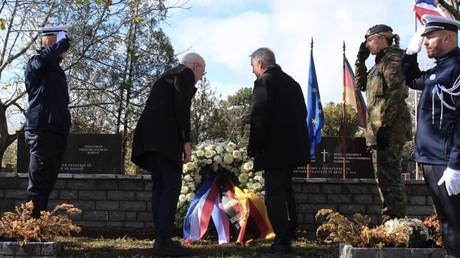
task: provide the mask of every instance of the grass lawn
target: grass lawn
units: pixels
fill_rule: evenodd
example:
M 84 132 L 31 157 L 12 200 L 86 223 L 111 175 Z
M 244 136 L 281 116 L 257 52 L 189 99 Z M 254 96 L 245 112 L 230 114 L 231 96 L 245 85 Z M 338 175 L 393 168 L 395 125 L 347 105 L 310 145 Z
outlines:
M 214 241 L 208 241 L 204 240 L 190 245 L 196 255 L 192 257 L 231 257 L 235 258 L 240 257 L 297 257 L 328 258 L 337 257 L 339 248 L 317 245 L 307 241 L 299 240 L 293 243 L 293 253 L 287 255 L 273 254 L 268 253 L 271 242 L 262 241 L 254 242 L 246 246 L 235 244 L 227 244 L 219 245 Z M 152 257 L 152 240 L 148 239 L 135 239 L 127 237 L 115 238 L 106 238 L 100 237 L 96 238 L 82 237 L 65 237 L 58 240 L 64 244 L 64 251 L 61 257 L 81 257 L 108 258 L 131 257 L 141 258 Z

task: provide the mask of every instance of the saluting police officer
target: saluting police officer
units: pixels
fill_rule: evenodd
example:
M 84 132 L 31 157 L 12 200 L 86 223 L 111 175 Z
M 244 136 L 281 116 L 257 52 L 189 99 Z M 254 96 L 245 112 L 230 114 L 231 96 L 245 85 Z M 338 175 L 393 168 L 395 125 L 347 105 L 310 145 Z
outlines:
M 416 160 L 423 170 L 425 181 L 430 190 L 431 194 L 441 226 L 445 249 L 450 257 L 460 257 L 460 128 L 460 50 L 458 46 L 458 37 L 457 33 L 460 26 L 460 22 L 449 18 L 438 16 L 426 15 L 421 18 L 425 24 L 425 29 L 422 34 L 423 40 L 412 40 L 409 45 L 403 58 L 402 65 L 406 81 L 409 87 L 422 91 L 418 108 L 418 120 L 416 136 Z M 424 72 L 420 71 L 417 61 L 417 54 L 420 50 L 422 42 L 425 45 L 428 57 L 436 59 L 436 67 Z
M 393 218 L 406 216 L 406 193 L 400 176 L 401 168 L 402 149 L 405 142 L 411 139 L 411 123 L 409 110 L 405 101 L 408 95 L 408 89 L 405 83 L 400 64 L 403 52 L 399 47 L 399 36 L 393 33 L 392 27 L 382 24 L 370 27 L 365 36 L 365 41 L 361 43 L 355 66 L 357 85 L 362 91 L 366 91 L 368 108 L 367 117 L 367 128 L 365 132 L 367 146 L 372 150 L 374 167 L 379 189 L 380 196 L 383 204 L 382 215 L 383 221 Z M 365 61 L 370 54 L 375 55 L 375 65 L 367 72 Z
M 37 54 L 31 57 L 25 68 L 25 84 L 28 95 L 28 107 L 26 116 L 25 139 L 30 149 L 29 176 L 29 182 L 27 190 L 27 201 L 32 200 L 34 205 L 33 214 L 35 218 L 40 218 L 40 211 L 46 211 L 50 194 L 53 190 L 66 146 L 67 137 L 71 123 L 70 113 L 68 109 L 69 97 L 66 75 L 60 65 L 65 53 L 70 48 L 70 41 L 65 31 L 66 26 L 57 26 L 42 29 L 41 39 L 42 47 Z

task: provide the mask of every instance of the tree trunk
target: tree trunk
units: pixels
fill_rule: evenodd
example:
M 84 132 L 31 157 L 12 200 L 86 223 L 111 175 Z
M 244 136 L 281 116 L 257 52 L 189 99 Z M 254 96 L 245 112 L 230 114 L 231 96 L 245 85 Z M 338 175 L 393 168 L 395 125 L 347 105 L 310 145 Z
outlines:
M 128 138 L 128 131 L 130 111 L 129 107 L 131 99 L 131 95 L 133 84 L 133 74 L 136 63 L 136 35 L 138 28 L 138 24 L 136 20 L 139 10 L 139 2 L 136 2 L 133 8 L 133 17 L 130 22 L 131 22 L 130 28 L 128 36 L 127 56 L 127 60 L 126 67 L 125 71 L 127 71 L 126 76 L 124 82 L 126 94 L 124 109 L 123 121 L 122 146 L 122 168 L 125 169 Z M 120 104 L 123 105 L 123 100 Z

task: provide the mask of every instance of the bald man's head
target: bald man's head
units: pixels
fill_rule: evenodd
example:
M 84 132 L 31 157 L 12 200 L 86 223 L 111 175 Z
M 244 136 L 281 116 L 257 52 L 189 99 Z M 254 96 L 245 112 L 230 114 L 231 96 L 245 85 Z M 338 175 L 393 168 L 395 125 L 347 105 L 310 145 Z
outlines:
M 200 80 L 202 79 L 202 78 L 205 73 L 205 69 L 206 65 L 204 60 L 199 54 L 191 52 L 187 54 L 182 58 L 181 63 L 189 68 L 193 71 L 195 80 L 195 83 Z

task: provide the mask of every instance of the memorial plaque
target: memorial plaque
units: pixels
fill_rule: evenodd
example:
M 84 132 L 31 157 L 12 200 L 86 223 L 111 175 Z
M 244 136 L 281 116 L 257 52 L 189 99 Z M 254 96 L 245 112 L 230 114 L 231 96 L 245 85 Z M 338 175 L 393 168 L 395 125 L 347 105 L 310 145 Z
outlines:
M 366 143 L 364 138 L 348 137 L 343 138 L 337 137 L 322 137 L 321 143 L 316 146 L 316 150 L 315 157 L 312 157 L 312 161 L 310 165 L 310 178 L 343 178 L 343 172 L 344 156 L 345 158 L 345 164 L 346 178 L 374 178 L 374 171 L 373 169 L 371 153 L 367 151 Z M 307 167 L 300 167 L 294 171 L 293 178 L 305 178 L 307 175 Z
M 91 174 L 100 173 L 104 174 L 117 173 L 122 173 L 121 162 L 121 135 L 117 134 L 69 134 L 67 142 L 67 146 L 64 155 L 60 171 L 64 173 L 87 173 Z M 18 132 L 17 165 L 17 172 L 23 173 L 28 171 L 29 157 L 29 148 L 24 139 L 24 132 Z

